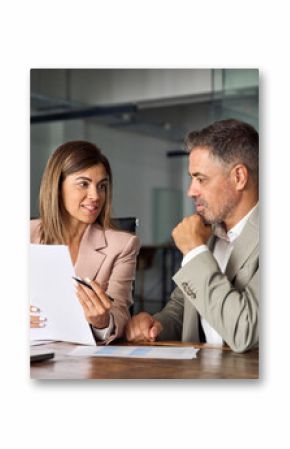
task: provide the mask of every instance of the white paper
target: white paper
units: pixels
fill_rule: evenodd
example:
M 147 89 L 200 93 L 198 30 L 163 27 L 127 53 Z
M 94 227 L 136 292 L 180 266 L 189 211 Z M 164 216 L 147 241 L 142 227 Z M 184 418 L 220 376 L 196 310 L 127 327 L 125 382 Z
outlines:
M 55 340 L 31 340 L 30 343 L 30 347 L 35 346 L 45 345 L 51 343 L 55 342 Z
M 112 357 L 135 358 L 174 359 L 191 359 L 196 358 L 197 351 L 199 350 L 191 347 L 166 346 L 168 347 L 160 346 L 115 346 L 100 346 L 96 347 L 86 346 L 76 348 L 68 354 L 74 356 L 99 357 Z
M 30 329 L 30 336 L 31 340 L 52 340 L 65 341 L 89 345 L 96 345 L 89 325 L 85 318 L 83 310 L 75 293 L 72 277 L 75 275 L 69 252 L 68 247 L 64 245 L 44 245 L 30 244 L 30 303 L 41 310 L 41 315 L 47 318 L 46 325 L 44 328 Z

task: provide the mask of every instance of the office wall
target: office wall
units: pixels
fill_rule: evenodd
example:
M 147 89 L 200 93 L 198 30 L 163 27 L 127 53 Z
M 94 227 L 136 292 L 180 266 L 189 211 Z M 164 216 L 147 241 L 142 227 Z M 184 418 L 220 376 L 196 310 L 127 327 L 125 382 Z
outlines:
M 38 196 L 40 183 L 43 171 L 47 161 L 53 149 L 63 142 L 64 136 L 64 122 L 54 122 L 52 123 L 48 123 L 31 126 L 30 133 L 30 138 L 31 142 L 30 149 L 30 217 L 38 217 Z
M 114 190 L 113 211 L 115 216 L 137 216 L 140 220 L 139 235 L 141 236 L 143 244 L 155 243 L 153 230 L 155 218 L 153 214 L 153 199 L 154 189 L 159 188 L 180 188 L 181 172 L 181 166 L 180 162 L 171 160 L 166 157 L 166 152 L 174 147 L 172 143 L 153 138 L 135 134 L 115 131 L 105 127 L 91 125 L 87 125 L 86 130 L 86 135 L 89 140 L 98 143 L 108 156 L 111 163 L 114 175 Z
M 38 196 L 41 177 L 50 154 L 61 144 L 67 140 L 81 139 L 84 134 L 84 120 L 75 120 L 72 122 L 51 122 L 42 124 L 32 125 L 30 129 L 30 139 L 31 143 L 30 148 L 30 213 L 31 217 L 38 217 Z

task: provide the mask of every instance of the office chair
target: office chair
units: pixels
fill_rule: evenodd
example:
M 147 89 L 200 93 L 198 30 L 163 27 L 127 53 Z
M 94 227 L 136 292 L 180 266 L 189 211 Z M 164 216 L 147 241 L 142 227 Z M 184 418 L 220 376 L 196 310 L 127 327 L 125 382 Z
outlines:
M 133 233 L 135 234 L 136 233 L 136 229 L 139 223 L 139 221 L 137 218 L 133 217 L 124 217 L 120 218 L 112 218 L 112 223 L 117 229 Z

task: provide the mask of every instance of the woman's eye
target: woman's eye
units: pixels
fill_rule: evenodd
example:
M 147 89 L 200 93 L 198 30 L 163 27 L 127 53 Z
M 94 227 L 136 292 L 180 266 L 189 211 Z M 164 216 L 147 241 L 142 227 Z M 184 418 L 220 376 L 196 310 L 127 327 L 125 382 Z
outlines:
M 107 187 L 107 184 L 100 184 L 98 187 L 99 190 L 102 191 L 106 191 Z
M 87 187 L 88 185 L 89 184 L 85 181 L 83 181 L 78 184 L 82 187 Z

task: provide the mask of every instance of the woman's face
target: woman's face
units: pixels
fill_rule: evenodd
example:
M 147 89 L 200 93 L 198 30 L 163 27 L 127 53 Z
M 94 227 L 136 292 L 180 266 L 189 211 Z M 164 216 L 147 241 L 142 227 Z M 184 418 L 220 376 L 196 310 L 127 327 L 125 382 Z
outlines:
M 94 223 L 101 212 L 104 206 L 106 198 L 106 194 L 109 184 L 109 179 L 104 166 L 100 163 L 91 167 L 72 174 L 67 176 L 63 182 L 61 192 L 64 207 L 70 219 L 70 224 L 76 225 L 81 223 L 86 224 Z

